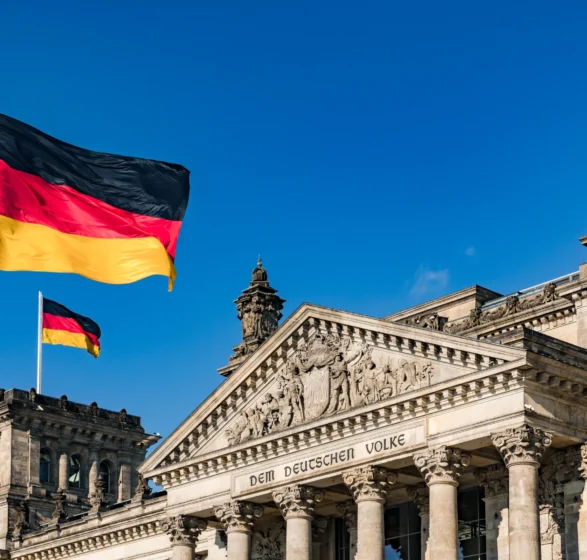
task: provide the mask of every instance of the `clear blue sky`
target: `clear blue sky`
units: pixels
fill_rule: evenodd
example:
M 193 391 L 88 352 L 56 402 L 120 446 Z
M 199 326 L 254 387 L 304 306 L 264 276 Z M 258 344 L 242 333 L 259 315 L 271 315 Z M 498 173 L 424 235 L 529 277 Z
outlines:
M 103 355 L 97 360 L 77 349 L 45 346 L 45 393 L 140 414 L 147 430 L 168 434 L 223 380 L 215 371 L 224 364 L 241 335 L 233 301 L 247 284 L 259 252 L 286 305 L 286 316 L 304 301 L 379 316 L 476 283 L 506 293 L 576 270 L 587 254 L 576 238 L 587 233 L 587 5 L 584 1 L 456 2 L 217 2 L 104 0 L 96 2 L 30 0 L 0 4 L 0 110 L 66 141 L 96 150 L 178 162 L 191 170 L 192 193 L 177 252 L 178 281 L 171 295 L 162 276 L 126 286 L 102 285 L 74 276 L 0 272 L 0 386 L 29 389 L 35 383 L 36 291 L 95 319 L 103 329 Z

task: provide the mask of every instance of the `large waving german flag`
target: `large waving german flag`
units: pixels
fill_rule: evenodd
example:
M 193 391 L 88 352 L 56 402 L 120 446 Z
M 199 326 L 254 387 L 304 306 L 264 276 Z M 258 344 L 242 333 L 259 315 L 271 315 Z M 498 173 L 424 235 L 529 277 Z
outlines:
M 152 275 L 168 276 L 170 290 L 176 275 L 174 264 L 178 235 L 187 206 L 189 194 L 189 171 L 182 166 L 163 162 L 93 152 L 65 143 L 13 118 L 0 114 L 0 270 L 76 273 L 97 281 L 115 284 L 131 283 Z
M 44 343 L 70 346 L 85 349 L 95 357 L 98 357 L 100 350 L 100 343 L 101 331 L 97 323 L 87 317 L 78 314 L 70 310 L 64 306 L 54 301 L 43 298 L 42 333 L 42 338 Z

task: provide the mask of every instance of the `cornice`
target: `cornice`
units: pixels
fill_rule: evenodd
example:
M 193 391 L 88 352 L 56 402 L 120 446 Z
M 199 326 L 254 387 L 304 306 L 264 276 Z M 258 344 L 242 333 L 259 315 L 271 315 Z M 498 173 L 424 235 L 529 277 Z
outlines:
M 175 463 L 181 462 L 195 452 L 208 437 L 209 433 L 217 431 L 228 422 L 232 415 L 271 380 L 277 371 L 294 352 L 300 340 L 306 341 L 315 333 L 341 333 L 373 347 L 404 353 L 408 356 L 448 363 L 471 370 L 477 370 L 489 367 L 493 362 L 502 363 L 522 358 L 525 354 L 524 350 L 495 345 L 441 332 L 428 330 L 364 316 L 303 304 L 260 349 L 256 352 L 171 434 L 139 469 L 146 477 L 151 478 L 164 461 Z
M 152 512 L 146 511 L 140 506 L 135 506 L 132 510 L 131 516 L 127 516 L 108 523 L 108 515 L 102 514 L 99 518 L 99 523 L 95 523 L 97 518 L 89 516 L 80 521 L 51 526 L 34 533 L 24 534 L 21 541 L 14 543 L 14 547 L 11 551 L 11 558 L 22 560 L 54 560 L 77 556 L 84 553 L 90 553 L 118 545 L 135 541 L 164 533 L 163 525 L 166 518 L 165 506 L 167 500 L 161 500 L 157 511 Z M 140 509 L 140 516 L 135 513 L 136 508 Z
M 452 408 L 521 387 L 525 381 L 527 375 L 525 358 L 515 362 L 461 376 L 457 378 L 371 405 L 365 406 L 281 432 L 241 444 L 165 466 L 148 473 L 148 477 L 167 488 L 231 471 L 267 460 L 284 456 L 290 453 L 313 448 L 327 442 L 332 442 L 387 426 L 398 424 L 405 421 L 424 417 L 430 413 Z

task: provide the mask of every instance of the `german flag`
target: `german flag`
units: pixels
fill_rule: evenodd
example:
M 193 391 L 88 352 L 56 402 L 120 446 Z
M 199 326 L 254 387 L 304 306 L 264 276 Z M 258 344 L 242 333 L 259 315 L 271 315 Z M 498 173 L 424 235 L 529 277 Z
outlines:
M 75 273 L 100 282 L 119 284 L 134 282 L 152 275 L 168 276 L 170 291 L 176 275 L 174 264 L 178 235 L 187 206 L 189 194 L 189 171 L 182 166 L 163 162 L 93 152 L 65 143 L 13 118 L 0 114 L 0 270 Z
M 42 333 L 42 337 L 43 343 L 54 344 L 69 346 L 85 349 L 96 358 L 100 353 L 100 343 L 101 331 L 97 323 L 87 317 L 78 314 L 73 312 L 64 306 L 54 301 L 43 298 Z

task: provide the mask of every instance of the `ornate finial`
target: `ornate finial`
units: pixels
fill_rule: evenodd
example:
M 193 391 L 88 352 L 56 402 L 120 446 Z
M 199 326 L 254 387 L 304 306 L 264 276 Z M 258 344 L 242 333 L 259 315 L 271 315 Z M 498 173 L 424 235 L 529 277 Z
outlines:
M 262 265 L 262 260 L 259 254 L 256 268 L 252 272 L 252 279 L 248 288 L 246 288 L 235 302 L 237 307 L 238 315 L 242 328 L 242 342 L 233 348 L 234 353 L 230 358 L 227 366 L 219 370 L 222 375 L 228 376 L 235 370 L 246 357 L 252 353 L 268 338 L 274 333 L 282 316 L 281 310 L 285 301 L 277 295 L 277 291 L 270 286 L 266 269 Z

